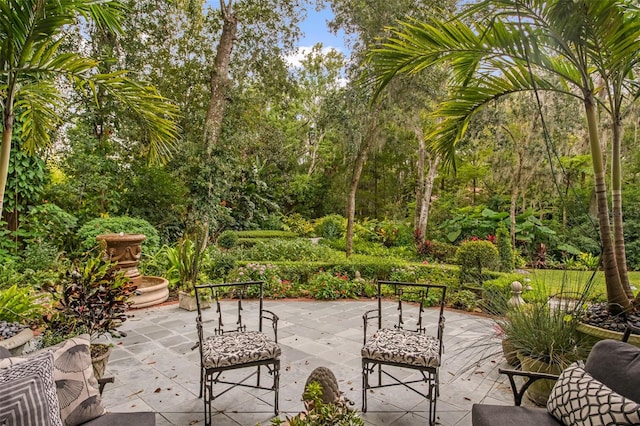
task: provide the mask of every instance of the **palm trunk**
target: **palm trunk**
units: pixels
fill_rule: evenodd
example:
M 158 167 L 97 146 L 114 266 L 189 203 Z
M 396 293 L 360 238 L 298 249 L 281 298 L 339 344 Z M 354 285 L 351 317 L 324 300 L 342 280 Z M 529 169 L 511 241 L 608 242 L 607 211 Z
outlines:
M 214 146 L 217 144 L 227 104 L 227 93 L 229 82 L 228 74 L 229 72 L 229 65 L 238 27 L 238 21 L 232 10 L 232 0 L 229 0 L 228 4 L 221 0 L 220 4 L 223 21 L 222 31 L 220 40 L 216 50 L 216 55 L 210 79 L 210 97 L 204 129 L 204 142 L 206 146 L 208 155 L 210 155 Z
M 613 124 L 613 132 L 612 155 L 611 163 L 612 167 L 612 212 L 614 239 L 613 237 L 614 251 L 621 284 L 626 294 L 629 299 L 633 298 L 633 293 L 631 289 L 628 277 L 624 236 L 622 205 L 622 195 L 621 146 L 621 124 L 619 118 L 615 118 Z
M 369 153 L 374 141 L 377 128 L 377 109 L 373 113 L 374 115 L 368 132 L 358 152 L 354 166 L 348 194 L 346 214 L 347 214 L 346 245 L 346 256 L 349 257 L 352 252 L 355 213 L 356 195 L 361 174 Z
M 612 242 L 607 195 L 603 156 L 598 133 L 594 98 L 592 92 L 585 92 L 584 103 L 588 126 L 589 139 L 594 175 L 596 201 L 598 209 L 599 228 L 602 248 L 602 258 L 606 285 L 609 313 L 616 315 L 631 308 L 630 302 L 622 286 Z
M 3 204 L 7 181 L 8 175 L 8 170 L 11 151 L 11 142 L 14 122 L 13 105 L 13 96 L 8 96 L 5 101 L 5 104 L 3 110 L 2 122 L 3 126 L 2 133 L 2 141 L 0 149 L 0 218 L 3 218 Z

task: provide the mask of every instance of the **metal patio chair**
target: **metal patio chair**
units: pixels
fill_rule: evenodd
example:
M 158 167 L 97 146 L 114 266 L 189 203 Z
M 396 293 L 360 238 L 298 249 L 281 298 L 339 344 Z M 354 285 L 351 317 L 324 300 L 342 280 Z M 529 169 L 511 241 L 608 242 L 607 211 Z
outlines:
M 196 323 L 199 341 L 197 345 L 200 352 L 200 395 L 204 402 L 205 424 L 211 426 L 212 401 L 237 386 L 273 391 L 275 395 L 274 402 L 274 414 L 278 416 L 279 380 L 281 347 L 277 344 L 277 327 L 278 317 L 274 313 L 263 308 L 263 281 L 249 282 L 197 285 L 195 291 L 197 306 L 197 316 Z M 243 313 L 243 300 L 250 299 L 258 303 L 257 331 L 248 329 Z M 220 298 L 234 298 L 237 302 L 235 322 L 223 322 L 223 310 Z M 232 381 L 223 375 L 228 370 L 251 368 L 252 372 L 240 380 Z M 209 301 L 214 304 L 217 320 L 204 321 L 203 316 L 204 305 Z M 260 372 L 262 366 L 266 367 L 268 374 L 272 376 L 274 383 L 270 386 L 260 386 Z M 274 339 L 269 338 L 263 331 L 263 320 L 270 321 Z M 256 386 L 244 383 L 254 375 L 258 376 Z M 214 391 L 214 385 L 229 385 L 224 390 Z M 209 324 L 216 326 L 209 330 Z
M 361 351 L 362 361 L 362 411 L 367 412 L 367 392 L 372 389 L 396 386 L 404 386 L 429 400 L 429 421 L 431 425 L 435 424 L 436 416 L 436 404 L 439 393 L 439 371 L 443 347 L 442 342 L 444 326 L 444 306 L 446 287 L 442 285 L 381 281 L 377 281 L 377 309 L 369 310 L 363 315 L 364 323 L 364 345 Z M 390 318 L 383 319 L 382 294 L 383 286 L 391 287 L 397 303 L 397 315 L 389 315 Z M 421 375 L 419 379 L 403 381 L 397 378 L 389 372 L 391 366 L 420 371 Z M 405 329 L 403 312 L 408 302 L 415 302 L 417 312 L 415 329 Z M 430 325 L 423 322 L 424 304 L 427 299 L 437 307 L 437 321 Z M 367 336 L 368 321 L 377 319 L 377 329 L 371 336 Z M 377 370 L 378 374 L 378 385 L 370 384 L 369 375 Z M 426 383 L 427 392 L 417 389 L 416 383 Z M 391 383 L 383 383 L 383 375 L 391 379 Z M 396 322 L 392 327 L 387 327 L 391 322 Z

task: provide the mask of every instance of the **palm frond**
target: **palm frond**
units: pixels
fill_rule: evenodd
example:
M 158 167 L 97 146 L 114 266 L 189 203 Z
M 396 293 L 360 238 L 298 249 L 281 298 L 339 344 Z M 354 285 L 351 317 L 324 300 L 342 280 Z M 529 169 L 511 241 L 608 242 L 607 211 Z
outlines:
M 16 100 L 16 110 L 20 111 L 20 116 L 18 121 L 22 123 L 22 129 L 21 136 L 24 141 L 24 147 L 28 152 L 33 153 L 36 148 L 47 146 L 50 142 L 49 131 L 61 123 L 59 112 L 63 103 L 63 99 L 55 85 L 50 81 L 41 81 L 36 83 L 22 85 L 17 93 Z
M 86 80 L 76 82 L 82 87 L 88 86 L 96 95 L 98 86 L 104 93 L 129 108 L 139 119 L 139 123 L 148 138 L 149 148 L 149 162 L 154 163 L 161 163 L 170 158 L 174 150 L 179 130 L 176 120 L 179 112 L 177 106 L 164 97 L 160 95 L 154 87 L 131 80 L 124 71 L 105 74 L 97 74 Z

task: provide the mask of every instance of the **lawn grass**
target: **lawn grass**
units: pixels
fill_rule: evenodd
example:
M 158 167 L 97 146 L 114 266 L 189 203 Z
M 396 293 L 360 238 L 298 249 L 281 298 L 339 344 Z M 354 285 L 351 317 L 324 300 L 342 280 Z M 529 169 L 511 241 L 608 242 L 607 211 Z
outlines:
M 582 271 L 548 270 L 538 269 L 540 270 L 530 270 L 530 275 L 524 276 L 532 281 L 528 282 L 535 290 L 548 295 L 563 293 L 582 293 L 585 289 L 588 283 L 593 277 L 593 281 L 590 285 L 589 300 L 606 301 L 606 289 L 604 275 L 603 271 L 597 271 L 594 276 L 592 271 Z M 632 287 L 637 282 L 636 287 L 640 287 L 640 271 L 629 271 L 629 277 Z

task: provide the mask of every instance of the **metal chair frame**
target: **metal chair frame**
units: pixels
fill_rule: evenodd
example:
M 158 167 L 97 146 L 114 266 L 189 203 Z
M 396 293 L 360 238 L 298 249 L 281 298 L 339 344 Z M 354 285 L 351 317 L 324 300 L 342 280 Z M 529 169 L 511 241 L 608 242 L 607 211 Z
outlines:
M 389 361 L 383 361 L 362 357 L 362 411 L 367 412 L 367 390 L 395 386 L 403 386 L 429 400 L 429 421 L 431 425 L 435 424 L 436 418 L 436 404 L 439 393 L 439 365 L 435 367 L 427 367 Z M 394 326 L 395 329 L 404 329 L 403 308 L 403 298 L 406 288 L 418 289 L 419 302 L 416 329 L 410 331 L 426 335 L 427 328 L 423 323 L 424 303 L 432 290 L 441 290 L 441 297 L 439 301 L 439 314 L 436 337 L 439 343 L 439 355 L 441 356 L 443 352 L 444 309 L 446 292 L 446 286 L 442 285 L 386 281 L 377 281 L 377 309 L 370 310 L 364 313 L 363 317 L 364 323 L 364 344 L 367 344 L 367 326 L 369 321 L 377 319 L 377 330 L 383 329 L 382 306 L 382 285 L 388 285 L 394 287 L 394 293 L 398 303 L 398 315 L 397 322 Z M 416 380 L 402 381 L 383 369 L 383 366 L 393 366 L 421 371 L 422 378 Z M 369 374 L 375 372 L 376 366 L 378 371 L 378 385 L 372 385 L 369 381 Z M 428 393 L 423 393 L 411 385 L 416 383 L 426 383 L 428 387 Z M 382 384 L 382 374 L 392 379 L 392 383 Z M 416 294 L 415 290 L 412 294 Z
M 259 304 L 258 331 L 263 332 L 263 320 L 271 321 L 271 327 L 274 333 L 274 342 L 277 343 L 277 328 L 278 316 L 274 313 L 263 308 L 264 282 L 260 281 L 215 284 L 194 285 L 195 290 L 197 309 L 196 323 L 199 342 L 194 347 L 198 347 L 200 352 L 200 398 L 204 397 L 205 425 L 210 426 L 212 413 L 212 401 L 234 388 L 239 386 L 255 389 L 274 391 L 274 414 L 279 415 L 279 392 L 280 360 L 272 358 L 264 360 L 234 365 L 211 368 L 205 367 L 202 348 L 206 337 L 204 332 L 202 311 L 205 294 L 215 303 L 217 316 L 217 324 L 213 334 L 218 335 L 233 332 L 242 332 L 247 331 L 247 327 L 243 320 L 242 314 L 243 308 L 242 304 L 248 289 L 252 287 L 259 287 L 259 293 L 258 300 Z M 237 299 L 237 319 L 233 328 L 225 328 L 222 317 L 222 311 L 219 299 L 233 290 L 233 296 Z M 228 381 L 221 378 L 222 372 L 239 369 L 257 366 L 257 369 L 239 381 Z M 269 375 L 273 376 L 273 383 L 271 387 L 260 385 L 260 372 L 261 366 L 266 366 Z M 230 385 L 226 389 L 216 394 L 213 389 L 216 384 Z M 245 383 L 248 379 L 257 374 L 257 382 L 255 386 Z

